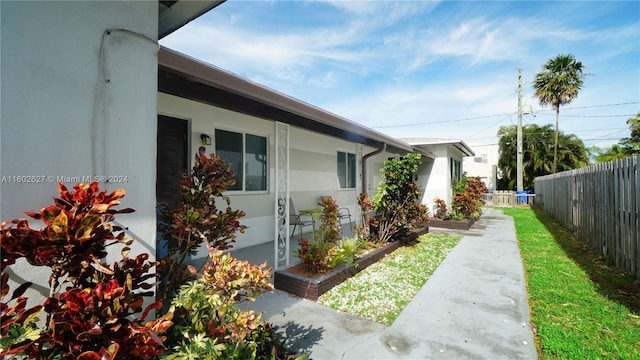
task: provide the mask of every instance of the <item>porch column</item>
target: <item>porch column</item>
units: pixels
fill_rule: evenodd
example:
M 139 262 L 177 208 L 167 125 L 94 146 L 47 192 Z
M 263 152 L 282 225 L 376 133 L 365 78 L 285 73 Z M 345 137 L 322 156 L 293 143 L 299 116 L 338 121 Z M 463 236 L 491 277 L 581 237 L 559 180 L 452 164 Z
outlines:
M 274 241 L 274 269 L 278 269 L 281 264 L 288 266 L 290 262 L 289 256 L 290 252 L 289 200 L 289 125 L 275 121 L 275 157 L 275 172 L 274 207 L 275 221 L 274 228 L 275 232 Z
M 367 176 L 363 172 L 363 144 L 356 144 L 356 157 L 357 161 L 356 172 L 356 179 L 359 179 L 356 183 L 356 198 L 364 191 L 362 186 L 363 182 L 363 176 Z M 356 207 L 355 211 L 356 215 L 356 225 L 361 225 L 360 207 L 356 202 Z

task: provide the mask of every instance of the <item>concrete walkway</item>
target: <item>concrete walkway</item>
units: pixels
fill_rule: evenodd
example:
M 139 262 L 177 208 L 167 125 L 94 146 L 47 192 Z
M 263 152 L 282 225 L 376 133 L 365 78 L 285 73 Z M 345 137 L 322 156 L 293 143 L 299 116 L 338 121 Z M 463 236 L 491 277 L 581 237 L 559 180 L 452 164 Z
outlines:
M 482 218 L 468 231 L 456 231 L 431 228 L 431 233 L 444 232 L 464 235 L 462 239 L 390 327 L 354 316 L 337 312 L 314 302 L 294 297 L 280 291 L 264 295 L 250 307 L 265 312 L 264 318 L 276 326 L 292 350 L 310 354 L 314 360 L 353 359 L 537 359 L 529 317 L 523 268 L 512 218 L 504 215 L 499 210 L 485 209 Z

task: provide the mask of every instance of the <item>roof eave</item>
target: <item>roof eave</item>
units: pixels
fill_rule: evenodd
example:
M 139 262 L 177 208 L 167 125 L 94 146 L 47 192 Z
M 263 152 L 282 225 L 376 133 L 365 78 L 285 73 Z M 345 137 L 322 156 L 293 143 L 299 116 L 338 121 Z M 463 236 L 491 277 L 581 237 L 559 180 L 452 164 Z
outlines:
M 180 28 L 189 22 L 221 4 L 226 0 L 180 0 L 178 1 L 158 1 L 158 38 L 161 39 Z
M 254 100 L 272 107 L 292 113 L 323 125 L 338 129 L 344 132 L 364 137 L 380 144 L 386 143 L 390 152 L 406 153 L 416 151 L 413 147 L 407 143 L 398 139 L 383 134 L 342 117 L 292 97 L 246 79 L 219 68 L 165 47 L 161 47 L 158 56 L 158 62 L 159 66 L 203 84 Z

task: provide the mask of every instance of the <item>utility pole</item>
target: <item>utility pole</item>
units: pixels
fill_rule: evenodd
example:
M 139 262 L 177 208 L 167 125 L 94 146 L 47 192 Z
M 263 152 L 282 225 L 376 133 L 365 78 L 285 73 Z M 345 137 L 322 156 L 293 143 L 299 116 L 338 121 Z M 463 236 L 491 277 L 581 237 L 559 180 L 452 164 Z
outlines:
M 521 70 L 522 69 L 518 68 L 518 112 L 517 135 L 517 191 L 523 191 L 523 147 L 522 124 L 522 77 Z

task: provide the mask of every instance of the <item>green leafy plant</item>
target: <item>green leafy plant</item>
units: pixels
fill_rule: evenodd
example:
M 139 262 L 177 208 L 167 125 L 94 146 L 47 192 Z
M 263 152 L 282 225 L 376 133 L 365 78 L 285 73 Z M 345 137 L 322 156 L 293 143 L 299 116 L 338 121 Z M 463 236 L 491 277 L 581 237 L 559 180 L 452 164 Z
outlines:
M 474 217 L 478 218 L 481 214 L 481 210 L 483 205 L 482 197 L 488 190 L 485 185 L 479 177 L 470 178 L 465 176 L 462 180 L 454 185 L 454 195 L 451 202 L 452 212 L 452 218 L 455 217 L 463 218 Z
M 13 305 L 4 302 L 4 298 L 8 295 L 10 289 L 8 285 L 9 273 L 2 272 L 0 280 L 0 358 L 21 353 L 26 349 L 30 347 L 39 339 L 41 331 L 37 326 L 38 316 L 42 311 L 42 305 L 40 305 L 27 309 L 27 304 L 28 298 L 22 294 L 33 284 L 29 283 L 22 284 L 14 291 L 9 302 L 14 301 Z
M 449 218 L 448 209 L 446 203 L 443 199 L 436 198 L 435 200 L 436 206 L 436 210 L 435 217 L 439 219 L 447 219 Z
M 329 267 L 335 268 L 341 265 L 349 265 L 357 267 L 357 263 L 355 261 L 359 251 L 362 247 L 361 243 L 357 237 L 349 237 L 347 238 L 342 238 L 336 242 L 336 246 L 332 247 L 329 253 Z
M 8 292 L 5 269 L 22 257 L 33 266 L 47 266 L 52 270 L 49 279 L 49 296 L 41 306 L 25 310 L 26 298 L 22 297 L 23 287 L 16 290 L 17 302 L 12 307 L 2 302 L 3 334 L 8 333 L 17 343 L 3 345 L 1 356 L 18 354 L 41 359 L 57 359 L 61 358 L 96 359 L 103 358 L 144 359 L 160 355 L 164 350 L 162 333 L 172 326 L 170 314 L 145 323 L 144 320 L 150 311 L 161 306 L 162 302 L 155 302 L 143 310 L 144 297 L 153 296 L 151 281 L 157 276 L 149 271 L 156 263 L 148 262 L 148 254 L 140 254 L 134 259 L 126 257 L 133 239 L 125 238 L 125 233 L 121 227 L 113 225 L 115 215 L 133 212 L 130 208 L 119 210 L 112 209 L 126 193 L 122 189 L 109 193 L 100 190 L 98 183 L 75 184 L 70 192 L 62 183 L 58 184 L 59 198 L 54 198 L 54 204 L 37 212 L 25 212 L 29 217 L 43 222 L 44 227 L 39 230 L 30 227 L 27 219 L 17 219 L 0 225 L 0 246 L 2 250 L 2 296 Z M 107 255 L 107 247 L 119 243 L 125 245 L 121 251 L 123 258 L 111 267 L 99 260 Z M 30 327 L 41 308 L 47 315 L 45 328 L 36 333 Z M 16 335 L 16 325 L 26 325 L 26 332 Z M 9 319 L 9 326 L 5 327 L 4 319 Z
M 329 244 L 322 241 L 313 242 L 306 238 L 302 238 L 298 240 L 299 248 L 297 251 L 296 255 L 301 261 L 303 268 L 310 273 L 314 274 L 317 273 L 326 272 L 329 268 L 328 264 L 329 260 L 328 255 L 328 250 Z
M 242 233 L 247 228 L 237 220 L 245 215 L 244 211 L 231 209 L 229 197 L 224 196 L 224 192 L 235 183 L 234 174 L 229 163 L 214 155 L 207 157 L 199 153 L 196 157 L 195 165 L 190 172 L 183 174 L 180 190 L 182 200 L 177 208 L 162 210 L 159 217 L 161 232 L 170 245 L 166 256 L 162 259 L 159 268 L 163 280 L 159 288 L 159 298 L 172 299 L 170 308 L 163 308 L 164 312 L 175 313 L 176 322 L 167 345 L 172 349 L 166 359 L 268 359 L 276 348 L 284 360 L 289 354 L 275 337 L 271 326 L 260 319 L 260 315 L 240 307 L 241 302 L 250 301 L 263 292 L 273 290 L 273 285 L 269 283 L 270 273 L 265 264 L 257 266 L 239 260 L 228 254 L 223 254 L 223 250 L 230 248 L 235 240 L 238 232 Z M 209 254 L 208 260 L 199 271 L 188 263 L 189 256 L 197 253 L 204 244 Z M 226 209 L 218 209 L 216 204 L 226 204 Z
M 197 154 L 195 164 L 190 172 L 183 174 L 180 187 L 181 201 L 177 207 L 171 210 L 161 206 L 159 229 L 164 239 L 168 240 L 169 248 L 166 256 L 160 260 L 159 271 L 162 277 L 162 281 L 158 288 L 158 294 L 159 298 L 166 301 L 176 292 L 179 287 L 187 281 L 192 279 L 193 275 L 187 270 L 187 260 L 190 255 L 195 255 L 204 243 L 209 250 L 218 249 L 222 250 L 230 248 L 235 241 L 238 232 L 243 233 L 247 227 L 239 223 L 239 219 L 245 215 L 244 211 L 231 209 L 229 197 L 223 195 L 226 190 L 235 184 L 234 173 L 231 169 L 231 164 L 224 161 L 221 157 L 213 155 L 208 156 Z M 217 209 L 220 203 L 226 204 L 226 209 Z
M 357 199 L 358 204 L 360 208 L 360 213 L 361 221 L 362 225 L 355 225 L 355 232 L 357 237 L 365 241 L 371 240 L 371 232 L 370 232 L 372 220 L 372 214 L 374 210 L 374 205 L 369 197 L 368 193 L 364 192 L 359 195 Z
M 377 229 L 373 227 L 377 235 L 383 234 L 385 238 L 391 239 L 403 236 L 419 224 L 427 221 L 427 208 L 420 203 L 421 194 L 417 186 L 413 181 L 413 177 L 421 163 L 421 154 L 410 153 L 399 159 L 388 159 L 381 170 L 383 178 L 378 187 L 378 191 L 374 197 L 375 210 L 379 217 L 378 223 L 380 224 Z
M 314 242 L 304 238 L 298 239 L 299 248 L 296 255 L 301 261 L 301 263 L 306 271 L 313 274 L 318 273 L 325 272 L 331 267 L 331 257 L 332 249 L 335 247 L 340 235 L 339 217 L 338 206 L 335 200 L 330 197 L 323 197 L 319 204 L 322 210 L 322 215 L 320 229 L 322 234 L 321 238 Z
M 266 263 L 259 265 L 252 265 L 245 261 L 241 261 L 219 250 L 212 250 L 208 261 L 205 265 L 202 274 L 198 274 L 194 267 L 189 268 L 197 278 L 181 287 L 172 302 L 173 310 L 182 321 L 176 325 L 177 337 L 182 340 L 175 348 L 175 352 L 166 359 L 206 358 L 207 353 L 214 358 L 235 359 L 256 359 L 259 354 L 258 350 L 265 352 L 265 344 L 261 344 L 260 334 L 266 331 L 267 325 L 262 323 L 260 314 L 256 314 L 251 310 L 241 309 L 239 303 L 246 301 L 251 301 L 262 292 L 273 290 L 273 285 L 268 282 L 270 278 L 270 269 L 265 269 Z M 268 345 L 267 354 L 271 352 L 272 343 Z
M 340 236 L 341 230 L 339 224 L 339 217 L 338 206 L 335 200 L 330 197 L 323 197 L 319 204 L 322 210 L 322 215 L 320 229 L 322 233 L 322 240 L 326 243 L 335 242 Z

